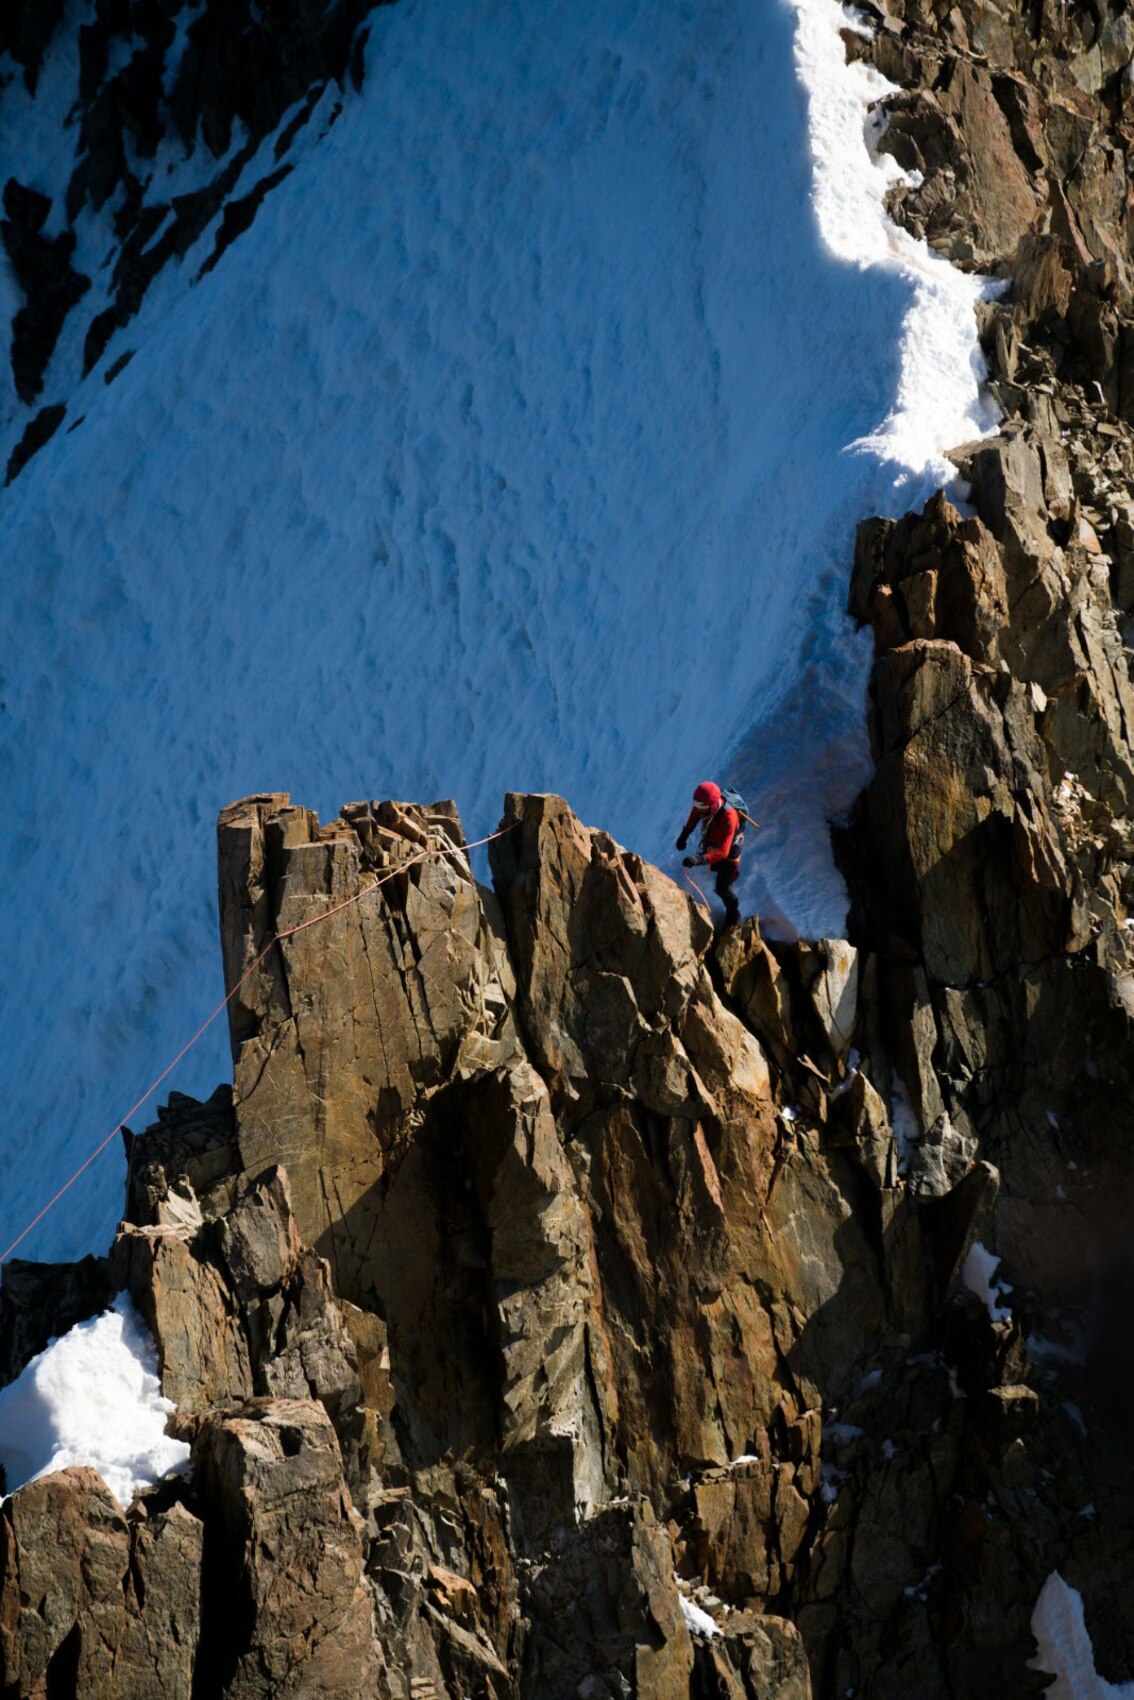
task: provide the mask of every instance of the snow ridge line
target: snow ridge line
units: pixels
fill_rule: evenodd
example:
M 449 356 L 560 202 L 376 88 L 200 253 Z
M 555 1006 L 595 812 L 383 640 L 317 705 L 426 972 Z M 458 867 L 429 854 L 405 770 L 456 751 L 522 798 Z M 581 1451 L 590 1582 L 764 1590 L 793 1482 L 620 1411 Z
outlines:
M 0 1255 L 0 1265 L 6 1262 L 15 1250 L 110 1144 L 220 1015 L 275 946 L 347 909 L 414 866 L 432 858 L 454 855 L 488 844 L 514 830 L 520 823 L 514 822 L 479 839 L 459 845 L 423 849 L 362 889 L 333 907 L 275 934 L 187 1042 L 92 1152 Z

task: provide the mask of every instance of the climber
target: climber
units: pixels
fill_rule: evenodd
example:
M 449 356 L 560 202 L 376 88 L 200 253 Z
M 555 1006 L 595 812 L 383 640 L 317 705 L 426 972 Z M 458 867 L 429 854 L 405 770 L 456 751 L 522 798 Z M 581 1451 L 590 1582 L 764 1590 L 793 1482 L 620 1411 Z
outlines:
M 695 787 L 692 810 L 676 842 L 677 850 L 684 850 L 690 834 L 699 822 L 701 826 L 699 854 L 683 857 L 683 867 L 707 865 L 715 871 L 715 891 L 725 904 L 725 926 L 733 926 L 740 920 L 739 903 L 732 888 L 738 878 L 740 853 L 743 846 L 741 811 L 735 804 L 742 801 L 732 793 L 725 794 L 714 782 L 702 782 Z

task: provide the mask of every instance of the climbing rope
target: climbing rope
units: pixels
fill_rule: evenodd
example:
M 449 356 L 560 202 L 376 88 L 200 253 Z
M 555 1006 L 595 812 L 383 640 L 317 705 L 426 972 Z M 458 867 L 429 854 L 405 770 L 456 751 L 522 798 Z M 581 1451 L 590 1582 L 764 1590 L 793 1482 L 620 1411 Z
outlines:
M 514 830 L 520 823 L 514 822 L 482 838 L 462 845 L 451 845 L 440 848 L 424 848 L 335 906 L 275 934 L 263 948 L 234 985 L 187 1042 L 113 1128 L 0 1256 L 0 1265 L 6 1262 L 13 1252 L 120 1133 L 224 1010 L 276 945 L 344 911 L 408 870 L 430 858 L 459 854 L 487 844 Z
M 711 908 L 709 903 L 699 885 L 693 878 L 688 869 L 683 868 L 683 876 L 687 882 L 695 891 L 700 902 L 711 915 Z

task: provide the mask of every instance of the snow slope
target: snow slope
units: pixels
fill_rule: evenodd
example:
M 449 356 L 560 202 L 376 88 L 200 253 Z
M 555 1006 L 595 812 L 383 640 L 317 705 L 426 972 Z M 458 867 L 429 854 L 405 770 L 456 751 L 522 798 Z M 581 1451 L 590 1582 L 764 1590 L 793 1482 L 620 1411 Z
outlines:
M 976 284 L 940 285 L 941 270 L 879 222 L 885 169 L 870 163 L 862 138 L 869 72 L 843 68 L 831 0 L 673 6 L 645 0 L 581 7 L 556 0 L 405 0 L 375 13 L 365 86 L 199 286 L 158 285 L 106 356 L 136 352 L 113 385 L 91 377 L 71 409 L 84 423 L 53 438 L 6 494 L 9 617 L 0 766 L 7 802 L 3 1094 L 8 1111 L 0 1172 L 0 1245 L 106 1132 L 220 996 L 214 912 L 213 817 L 233 797 L 276 787 L 328 814 L 357 796 L 457 797 L 470 836 L 494 826 L 504 789 L 552 789 L 639 853 L 665 862 L 695 781 L 728 770 L 765 826 L 748 858 L 748 902 L 819 934 L 842 928 L 845 903 L 827 846 L 825 815 L 848 804 L 865 772 L 862 698 L 868 651 L 842 617 L 855 520 L 881 506 L 899 512 L 936 481 L 941 448 L 980 429 L 970 315 Z M 70 1256 L 105 1241 L 120 1204 L 120 1162 L 108 1154 L 20 1253 Z M 229 1067 L 217 1028 L 168 1084 L 206 1094 Z

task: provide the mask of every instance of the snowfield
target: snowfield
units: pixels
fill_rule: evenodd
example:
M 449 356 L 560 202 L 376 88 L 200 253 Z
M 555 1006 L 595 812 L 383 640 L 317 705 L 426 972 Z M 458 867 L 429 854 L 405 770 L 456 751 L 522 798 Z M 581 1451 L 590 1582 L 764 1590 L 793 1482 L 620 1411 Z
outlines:
M 362 94 L 347 93 L 338 123 L 312 125 L 299 164 L 213 271 L 189 289 L 214 233 L 154 290 L 105 358 L 134 357 L 109 387 L 98 370 L 75 390 L 68 422 L 5 494 L 8 621 L 0 766 L 7 801 L 3 1093 L 7 1114 L 0 1173 L 0 1246 L 8 1242 L 177 1050 L 221 994 L 212 827 L 221 806 L 249 792 L 281 788 L 327 817 L 355 797 L 457 798 L 470 837 L 492 830 L 505 789 L 554 790 L 641 855 L 675 866 L 672 844 L 696 781 L 712 774 L 739 783 L 763 828 L 746 852 L 746 903 L 817 935 L 842 930 L 846 904 L 827 846 L 826 816 L 848 805 L 867 772 L 862 710 L 869 647 L 843 617 L 856 520 L 913 505 L 947 473 L 941 449 L 983 430 L 972 307 L 979 289 L 885 226 L 880 201 L 894 163 L 871 161 L 864 139 L 865 103 L 884 87 L 864 67 L 845 68 L 832 0 L 680 6 L 612 0 L 598 10 L 542 0 L 403 0 L 374 14 Z M 71 1257 L 106 1243 L 121 1204 L 121 1162 L 108 1152 L 19 1252 Z M 220 1022 L 168 1084 L 204 1096 L 230 1069 Z M 46 128 L 25 147 L 34 186 L 58 194 L 73 145 Z M 63 340 L 45 400 L 72 357 Z

